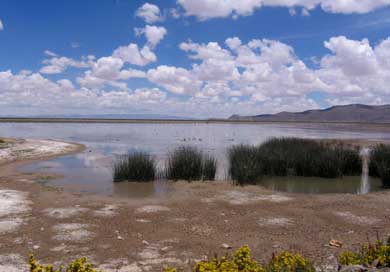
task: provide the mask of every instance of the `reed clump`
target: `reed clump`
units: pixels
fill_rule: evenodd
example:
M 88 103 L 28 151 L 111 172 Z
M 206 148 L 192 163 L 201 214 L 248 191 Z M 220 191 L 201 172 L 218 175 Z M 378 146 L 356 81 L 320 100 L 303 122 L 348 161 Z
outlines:
M 113 172 L 113 178 L 115 182 L 127 181 L 136 182 L 140 182 L 153 181 L 156 176 L 156 165 L 155 161 L 153 157 L 145 153 L 141 152 L 134 153 L 122 156 L 114 163 Z
M 214 180 L 216 172 L 217 165 L 217 161 L 213 157 L 204 155 L 202 152 L 195 147 L 187 146 L 182 146 L 177 148 L 169 154 L 165 170 L 167 178 L 171 180 L 185 180 L 189 181 L 206 180 Z
M 240 184 L 252 184 L 257 182 L 265 176 L 297 176 L 310 177 L 333 178 L 349 175 L 357 175 L 361 174 L 362 168 L 362 161 L 358 151 L 351 149 L 340 144 L 334 146 L 325 144 L 314 140 L 294 138 L 273 138 L 258 146 L 234 146 L 229 150 L 230 174 L 233 180 Z
M 377 177 L 379 177 L 382 181 L 383 187 L 388 188 L 390 188 L 390 145 L 380 144 L 375 147 L 371 152 L 370 162 L 369 169 L 370 176 Z
M 239 145 L 231 147 L 228 151 L 229 169 L 229 173 L 232 179 L 240 185 L 249 184 L 255 184 L 260 179 L 263 174 L 264 170 L 263 171 L 264 164 L 259 151 L 259 147 L 248 145 Z

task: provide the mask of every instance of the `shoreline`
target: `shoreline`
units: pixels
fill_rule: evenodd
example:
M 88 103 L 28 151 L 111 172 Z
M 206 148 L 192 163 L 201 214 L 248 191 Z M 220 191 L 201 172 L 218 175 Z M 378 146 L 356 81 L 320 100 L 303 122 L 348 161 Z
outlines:
M 33 118 L 11 117 L 0 117 L 0 123 L 99 123 L 130 124 L 154 124 L 152 123 L 161 124 L 188 124 L 195 123 L 208 124 L 252 124 L 256 125 L 267 124 L 309 124 L 350 125 L 360 125 L 371 126 L 386 127 L 390 125 L 390 123 L 361 122 L 341 121 L 265 121 L 247 120 L 215 119 L 134 119 L 88 118 Z
M 65 153 L 26 160 L 20 160 L 0 165 L 0 200 L 11 199 L 13 203 L 6 212 L 0 208 L 0 270 L 5 259 L 21 271 L 25 271 L 29 253 L 33 252 L 39 261 L 43 263 L 67 262 L 78 257 L 86 256 L 103 271 L 142 271 L 148 269 L 152 271 L 160 271 L 166 265 L 187 269 L 198 259 L 205 255 L 212 256 L 215 252 L 219 255 L 231 254 L 238 248 L 245 245 L 250 245 L 257 260 L 268 260 L 274 252 L 285 250 L 302 253 L 305 257 L 313 259 L 316 264 L 335 268 L 335 259 L 341 251 L 354 248 L 356 244 L 365 242 L 368 237 L 376 238 L 377 232 L 384 234 L 389 232 L 390 220 L 383 206 L 390 204 L 390 191 L 378 192 L 365 195 L 332 194 L 328 195 L 305 195 L 281 193 L 274 193 L 257 186 L 236 187 L 228 183 L 215 182 L 211 183 L 191 183 L 181 182 L 173 183 L 176 193 L 166 199 L 126 199 L 79 193 L 70 193 L 57 188 L 35 183 L 42 175 L 38 173 L 29 174 L 17 172 L 17 167 L 32 161 L 46 160 Z M 343 249 L 324 247 L 332 239 L 342 240 L 344 244 Z M 230 245 L 232 249 L 221 248 L 224 243 Z

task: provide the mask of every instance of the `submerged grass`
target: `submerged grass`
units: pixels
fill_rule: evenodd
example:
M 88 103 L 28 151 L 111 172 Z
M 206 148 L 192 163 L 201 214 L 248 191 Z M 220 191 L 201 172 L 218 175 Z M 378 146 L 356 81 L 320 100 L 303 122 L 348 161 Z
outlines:
M 240 184 L 253 184 L 260 180 L 264 176 L 297 176 L 310 177 L 335 178 L 347 175 L 357 175 L 361 174 L 362 168 L 362 162 L 358 151 L 346 147 L 342 145 L 333 146 L 324 144 L 314 140 L 294 138 L 273 138 L 258 146 L 246 146 L 242 145 L 233 147 L 228 151 L 230 166 L 229 171 L 233 180 Z
M 217 163 L 215 159 L 209 156 L 204 156 L 202 152 L 195 147 L 187 146 L 183 146 L 176 148 L 173 152 L 169 154 L 165 172 L 166 172 L 166 177 L 171 180 L 185 180 L 189 181 L 202 180 L 214 180 L 215 178 Z
M 388 188 L 390 188 L 390 145 L 387 145 L 382 144 L 378 145 L 372 150 L 370 160 L 369 172 L 371 176 L 377 177 L 381 178 L 383 186 L 383 187 Z
M 115 182 L 128 181 L 138 182 L 153 181 L 156 176 L 156 164 L 154 158 L 149 155 L 145 153 L 139 152 L 134 153 L 123 156 L 117 160 L 114 164 L 113 174 L 113 178 Z

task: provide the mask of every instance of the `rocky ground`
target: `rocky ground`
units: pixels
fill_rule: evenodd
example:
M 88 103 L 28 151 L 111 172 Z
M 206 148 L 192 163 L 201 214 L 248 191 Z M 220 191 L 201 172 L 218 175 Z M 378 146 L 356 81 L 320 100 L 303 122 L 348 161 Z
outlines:
M 174 184 L 175 192 L 167 199 L 123 199 L 64 192 L 57 188 L 47 187 L 34 181 L 42 179 L 42 174 L 21 174 L 16 169 L 34 158 L 43 158 L 82 150 L 79 145 L 49 141 L 30 141 L 13 142 L 9 140 L 6 144 L 1 143 L 0 154 L 3 164 L 0 169 L 0 271 L 15 272 L 28 271 L 27 262 L 29 253 L 33 252 L 38 260 L 44 263 L 63 263 L 85 255 L 103 271 L 160 271 L 165 266 L 173 266 L 188 269 L 196 261 L 215 254 L 225 255 L 244 245 L 249 245 L 258 261 L 268 260 L 274 252 L 289 250 L 302 253 L 305 257 L 313 259 L 321 269 L 336 271 L 338 254 L 343 250 L 357 248 L 359 244 L 379 236 L 383 238 L 390 234 L 390 191 L 365 195 L 320 195 L 314 196 L 302 195 L 274 194 L 258 186 L 236 187 L 227 182 L 193 183 L 178 182 Z M 343 242 L 342 249 L 329 246 L 331 238 Z

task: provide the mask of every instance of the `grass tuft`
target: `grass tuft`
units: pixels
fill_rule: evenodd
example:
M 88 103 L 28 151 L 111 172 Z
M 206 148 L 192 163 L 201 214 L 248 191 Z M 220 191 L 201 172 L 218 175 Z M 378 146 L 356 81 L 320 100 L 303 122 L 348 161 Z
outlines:
M 370 176 L 377 177 L 381 178 L 383 186 L 383 187 L 388 188 L 390 188 L 390 145 L 387 145 L 382 144 L 378 145 L 372 150 L 370 160 L 369 170 Z
M 263 167 L 262 161 L 260 157 L 258 147 L 247 145 L 238 145 L 231 147 L 228 151 L 229 169 L 229 173 L 232 179 L 240 185 L 249 184 L 254 184 L 261 178 L 263 171 Z
M 114 164 L 113 175 L 114 182 L 129 181 L 135 182 L 139 182 L 154 181 L 156 174 L 156 164 L 153 158 L 149 155 L 145 153 L 139 152 L 134 153 L 123 156 L 117 160 Z
M 177 148 L 173 152 L 169 154 L 165 172 L 166 172 L 166 177 L 171 180 L 185 180 L 189 181 L 204 180 L 215 180 L 216 167 L 217 163 L 215 159 L 211 157 L 204 156 L 202 152 L 195 147 L 187 146 L 182 146 Z
M 214 158 L 210 156 L 204 156 L 203 159 L 203 167 L 202 171 L 203 175 L 203 180 L 211 181 L 215 180 L 216 171 L 217 167 L 217 160 Z
M 229 172 L 233 180 L 240 184 L 253 184 L 261 180 L 263 176 L 299 176 L 310 177 L 335 178 L 347 175 L 360 175 L 362 171 L 362 161 L 358 151 L 346 147 L 342 145 L 333 146 L 324 144 L 314 140 L 294 138 L 273 138 L 258 146 L 248 146 L 242 145 L 232 147 L 229 151 L 229 157 L 230 167 Z

